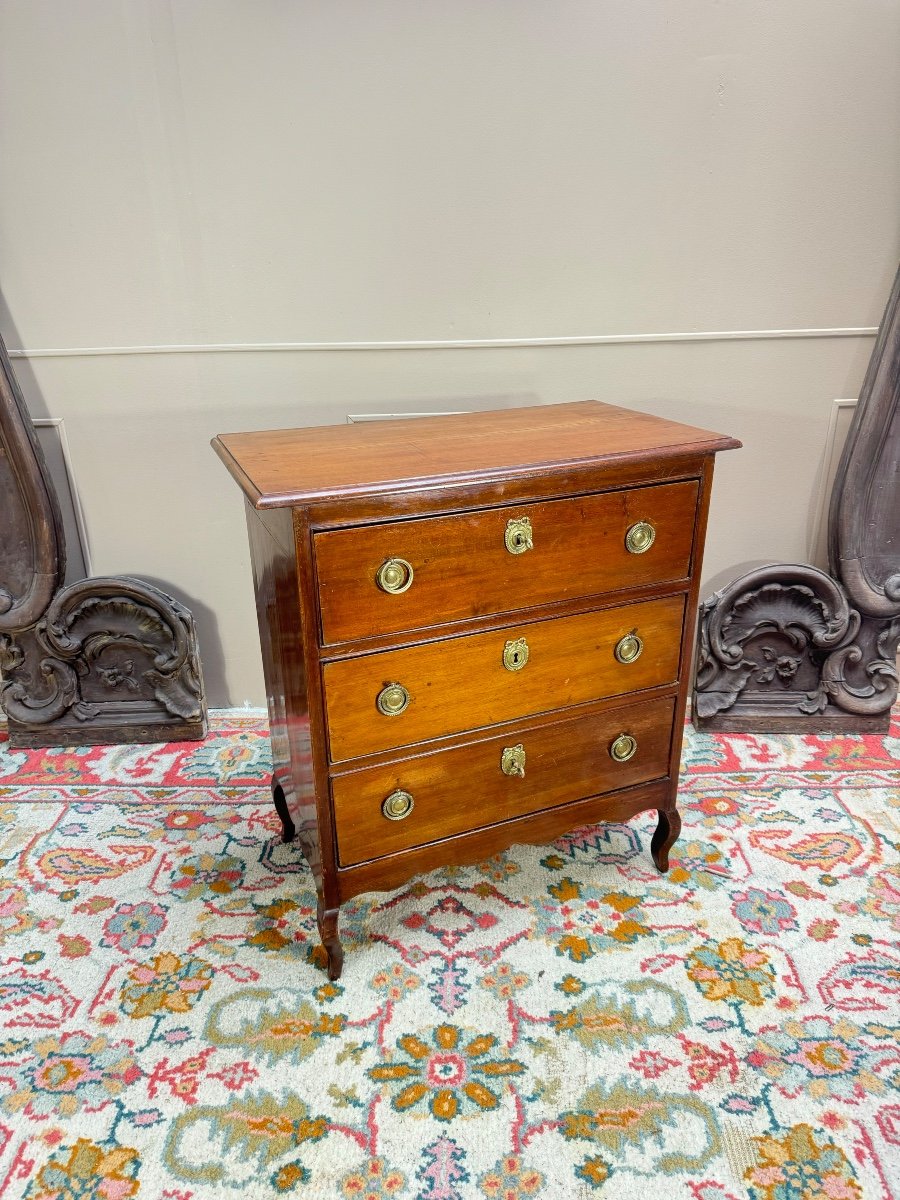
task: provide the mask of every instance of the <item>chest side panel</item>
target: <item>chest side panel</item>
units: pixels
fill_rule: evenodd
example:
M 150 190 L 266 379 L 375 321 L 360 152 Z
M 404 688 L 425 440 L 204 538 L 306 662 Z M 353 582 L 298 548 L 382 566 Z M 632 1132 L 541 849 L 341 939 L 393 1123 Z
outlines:
M 287 808 L 314 873 L 319 876 L 321 860 L 313 769 L 307 684 L 308 667 L 317 672 L 319 664 L 306 662 L 302 640 L 298 573 L 290 513 L 270 513 L 263 518 L 247 504 L 246 513 L 272 748 L 274 778 L 283 790 Z

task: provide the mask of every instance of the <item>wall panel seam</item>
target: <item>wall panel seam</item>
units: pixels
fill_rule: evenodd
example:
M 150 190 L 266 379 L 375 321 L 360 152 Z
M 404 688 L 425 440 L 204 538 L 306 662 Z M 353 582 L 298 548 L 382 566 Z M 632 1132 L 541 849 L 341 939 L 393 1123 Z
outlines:
M 443 340 L 327 341 L 248 343 L 171 344 L 14 349 L 9 351 L 11 357 L 25 359 L 137 355 L 303 352 L 403 351 L 470 349 L 509 349 L 598 345 L 841 338 L 850 337 L 868 338 L 877 336 L 877 327 L 836 327 L 832 328 L 812 328 L 579 335 L 572 336 Z

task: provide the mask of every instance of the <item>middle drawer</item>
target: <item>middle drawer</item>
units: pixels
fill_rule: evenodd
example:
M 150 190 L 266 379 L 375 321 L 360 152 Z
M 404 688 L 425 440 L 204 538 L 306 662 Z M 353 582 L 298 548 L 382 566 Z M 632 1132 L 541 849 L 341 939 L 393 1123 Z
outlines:
M 677 680 L 685 598 L 680 595 L 564 617 L 519 624 L 505 628 L 324 664 L 324 691 L 331 760 L 336 762 L 536 714 L 672 683 Z

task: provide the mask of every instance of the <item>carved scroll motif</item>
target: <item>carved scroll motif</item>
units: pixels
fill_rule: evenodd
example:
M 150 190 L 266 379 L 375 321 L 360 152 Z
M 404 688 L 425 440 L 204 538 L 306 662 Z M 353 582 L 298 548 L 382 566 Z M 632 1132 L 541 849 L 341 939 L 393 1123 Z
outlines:
M 4 709 L 13 720 L 42 724 L 55 720 L 69 709 L 80 721 L 90 721 L 102 712 L 96 696 L 111 700 L 114 693 L 123 700 L 154 699 L 170 714 L 183 720 L 202 719 L 199 673 L 193 646 L 193 625 L 189 611 L 159 590 L 136 579 L 110 577 L 85 580 L 60 591 L 24 646 L 32 645 L 31 663 L 27 650 L 13 643 L 0 664 L 8 681 L 0 689 Z M 86 690 L 95 700 L 84 699 Z
M 206 731 L 206 708 L 193 619 L 188 609 L 152 585 L 131 577 L 96 577 L 58 588 L 64 575 L 64 542 L 56 495 L 34 435 L 27 409 L 0 339 L 0 586 L 0 703 L 7 714 L 12 745 L 44 745 L 202 738 Z
M 761 693 L 769 707 L 795 707 L 801 713 L 823 712 L 829 700 L 820 667 L 833 648 L 853 638 L 860 626 L 859 613 L 849 607 L 844 591 L 825 574 L 812 567 L 797 566 L 791 569 L 775 565 L 746 574 L 704 602 L 701 608 L 700 638 L 694 712 L 702 720 L 729 709 L 746 689 Z M 808 691 L 797 690 L 805 681 L 812 684 Z
M 833 489 L 829 518 L 830 576 L 814 567 L 792 564 L 766 566 L 742 576 L 701 605 L 697 674 L 693 698 L 693 719 L 699 729 L 888 729 L 890 710 L 898 695 L 897 651 L 900 638 L 900 275 L 898 271 L 862 388 Z

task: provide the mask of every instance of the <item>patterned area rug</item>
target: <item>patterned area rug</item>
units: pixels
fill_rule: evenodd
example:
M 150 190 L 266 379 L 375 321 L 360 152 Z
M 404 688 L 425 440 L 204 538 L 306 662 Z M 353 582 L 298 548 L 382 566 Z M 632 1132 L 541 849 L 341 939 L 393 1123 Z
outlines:
M 395 893 L 365 896 L 344 908 L 345 972 L 339 985 L 327 982 L 316 946 L 311 878 L 297 849 L 280 844 L 267 790 L 268 745 L 261 717 L 219 715 L 205 744 L 0 753 L 0 1194 L 9 1200 L 186 1200 L 279 1196 L 427 1200 L 603 1197 L 608 1200 L 887 1200 L 900 1185 L 900 872 L 898 868 L 900 723 L 885 737 L 699 736 L 688 731 L 681 799 L 685 822 L 668 877 L 656 875 L 649 858 L 650 816 L 619 826 L 586 828 L 545 847 L 521 847 L 472 868 L 434 873 Z

